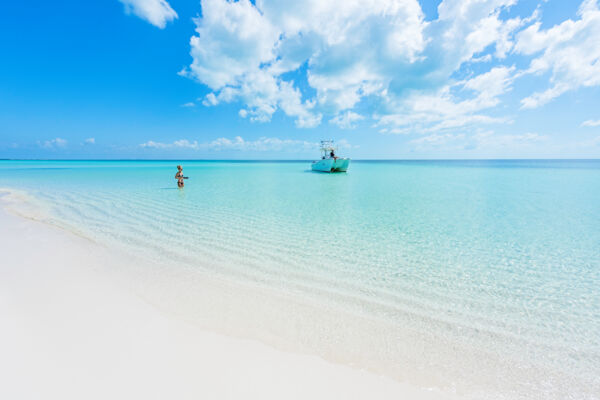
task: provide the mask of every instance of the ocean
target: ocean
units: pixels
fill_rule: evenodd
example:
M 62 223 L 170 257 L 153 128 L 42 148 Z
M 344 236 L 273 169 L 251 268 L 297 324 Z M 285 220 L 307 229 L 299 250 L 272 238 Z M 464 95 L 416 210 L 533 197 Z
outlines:
M 143 296 L 166 311 L 213 329 L 364 368 L 424 387 L 448 391 L 469 398 L 600 399 L 600 160 L 384 161 L 352 161 L 347 174 L 311 173 L 310 162 L 170 161 L 30 161 L 0 160 L 0 188 L 12 190 L 19 196 L 21 213 L 79 234 L 102 245 L 135 256 L 143 267 L 130 279 Z M 186 187 L 178 189 L 174 177 L 177 163 L 183 166 Z

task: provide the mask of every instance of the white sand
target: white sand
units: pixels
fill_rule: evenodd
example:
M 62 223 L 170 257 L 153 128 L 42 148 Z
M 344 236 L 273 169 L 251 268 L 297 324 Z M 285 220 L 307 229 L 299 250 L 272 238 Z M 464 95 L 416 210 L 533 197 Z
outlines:
M 120 285 L 106 273 L 106 263 L 113 259 L 106 248 L 57 228 L 0 211 L 0 399 L 271 399 L 438 399 L 450 396 L 418 388 L 367 372 L 327 362 L 317 357 L 282 352 L 261 343 L 214 334 L 161 312 Z

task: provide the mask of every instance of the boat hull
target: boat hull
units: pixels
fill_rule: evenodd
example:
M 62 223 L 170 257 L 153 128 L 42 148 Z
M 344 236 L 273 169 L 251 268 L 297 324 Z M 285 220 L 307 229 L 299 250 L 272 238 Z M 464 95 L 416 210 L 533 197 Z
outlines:
M 331 158 L 327 158 L 329 159 L 324 159 L 313 162 L 311 167 L 313 171 L 326 172 L 346 172 L 349 166 L 350 159 L 346 158 L 339 158 L 335 159 Z

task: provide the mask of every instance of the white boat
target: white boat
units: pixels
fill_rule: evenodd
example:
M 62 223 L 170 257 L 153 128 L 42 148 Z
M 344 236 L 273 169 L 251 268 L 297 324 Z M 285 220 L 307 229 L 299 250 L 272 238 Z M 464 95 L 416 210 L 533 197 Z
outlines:
M 313 162 L 312 165 L 312 171 L 329 172 L 346 172 L 349 166 L 350 160 L 349 158 L 343 158 L 335 156 L 336 149 L 333 144 L 333 140 L 321 140 L 321 159 Z

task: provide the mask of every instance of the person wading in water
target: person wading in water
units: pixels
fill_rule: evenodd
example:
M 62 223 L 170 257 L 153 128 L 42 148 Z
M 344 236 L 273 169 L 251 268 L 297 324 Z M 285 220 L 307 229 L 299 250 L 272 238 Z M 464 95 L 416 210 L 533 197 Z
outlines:
M 176 178 L 178 180 L 177 184 L 179 188 L 183 188 L 184 186 L 184 179 L 187 179 L 183 175 L 181 164 L 177 166 L 178 171 L 175 176 L 175 180 Z

